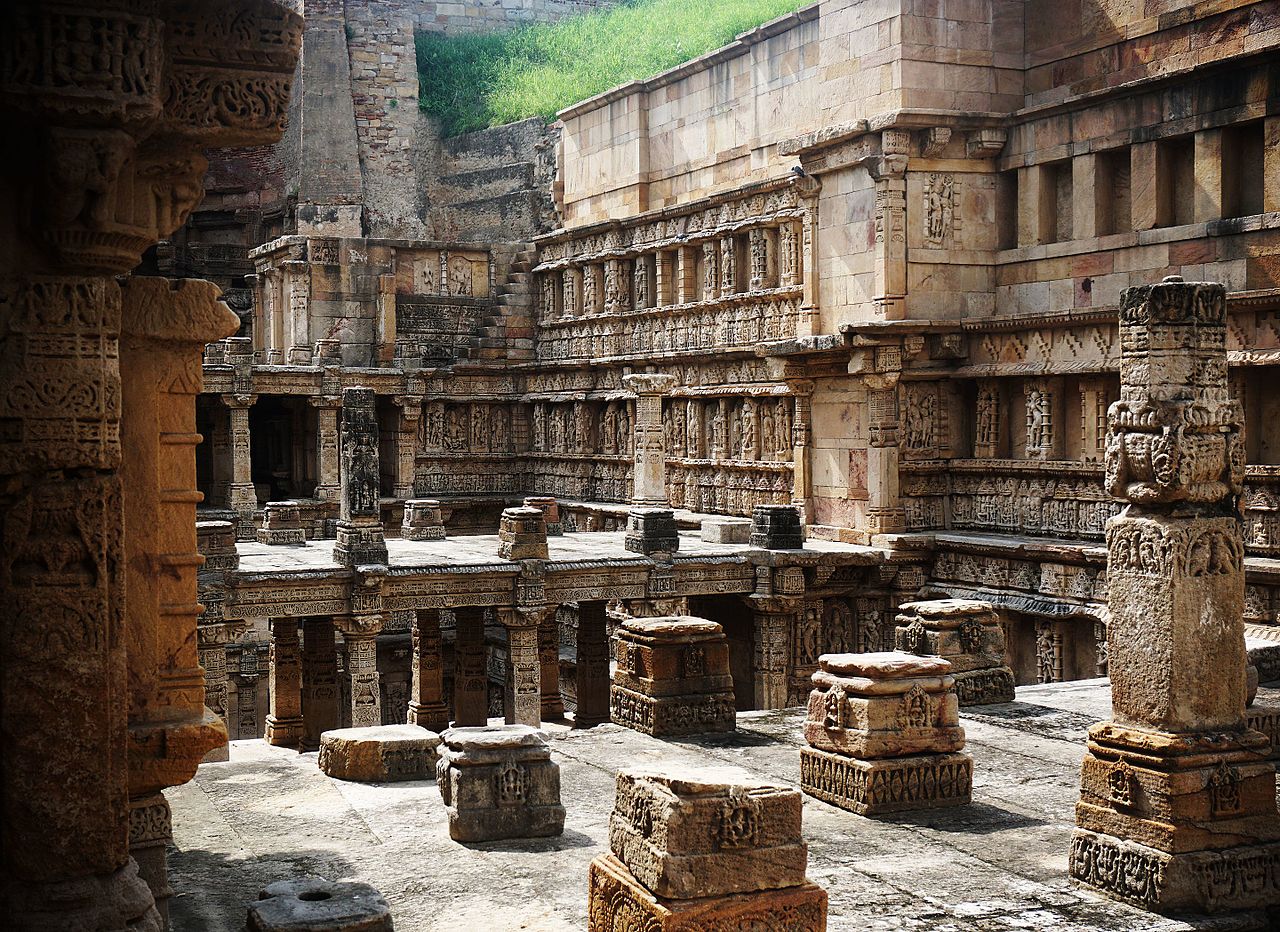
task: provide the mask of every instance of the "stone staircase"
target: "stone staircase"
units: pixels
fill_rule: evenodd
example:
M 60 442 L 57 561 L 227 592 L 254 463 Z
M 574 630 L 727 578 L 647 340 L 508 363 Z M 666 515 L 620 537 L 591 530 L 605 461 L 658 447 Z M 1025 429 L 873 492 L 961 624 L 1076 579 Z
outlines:
M 506 279 L 495 287 L 494 303 L 490 311 L 478 320 L 472 334 L 456 349 L 458 361 L 493 362 L 506 360 L 523 361 L 533 358 L 532 320 L 534 277 L 532 270 L 536 257 L 536 249 L 529 243 L 495 246 L 493 260 L 497 268 L 507 267 Z

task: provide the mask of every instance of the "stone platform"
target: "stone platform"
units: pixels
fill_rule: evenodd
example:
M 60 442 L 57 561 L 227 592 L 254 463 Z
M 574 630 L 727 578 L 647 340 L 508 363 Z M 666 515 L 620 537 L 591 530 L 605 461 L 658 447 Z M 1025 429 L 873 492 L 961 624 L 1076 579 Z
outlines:
M 581 932 L 587 928 L 588 864 L 609 851 L 609 818 L 615 804 L 615 772 L 625 767 L 733 765 L 769 781 L 798 787 L 804 709 L 740 714 L 736 734 L 661 740 L 610 724 L 578 732 L 546 724 L 553 759 L 561 766 L 562 798 L 567 811 L 563 836 L 484 843 L 467 847 L 447 842 L 447 814 L 434 780 L 371 785 L 331 780 L 316 768 L 315 756 L 245 740 L 231 743 L 231 762 L 204 764 L 192 783 L 165 791 L 172 805 L 176 849 L 170 854 L 174 932 L 240 932 L 247 904 L 271 881 L 311 874 L 373 883 L 390 903 L 398 932 L 472 932 L 476 929 Z M 1071 886 L 1067 871 L 1087 728 L 1110 712 L 1105 680 L 1018 688 L 1016 702 L 959 711 L 975 767 L 972 805 L 868 820 L 809 797 L 803 801 L 803 836 L 809 847 L 808 878 L 829 893 L 828 928 L 834 932 L 1046 930 L 1052 932 L 1107 930 L 1234 932 L 1269 928 L 1261 914 L 1193 923 L 1154 915 Z M 1280 706 L 1280 689 L 1262 687 L 1257 702 Z

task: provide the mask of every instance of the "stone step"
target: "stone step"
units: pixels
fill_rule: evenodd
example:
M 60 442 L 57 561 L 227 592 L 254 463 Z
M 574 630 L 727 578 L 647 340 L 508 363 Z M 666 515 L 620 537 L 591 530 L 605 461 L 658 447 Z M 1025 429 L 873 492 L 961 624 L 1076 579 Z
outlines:
M 442 176 L 436 195 L 438 200 L 451 203 L 480 201 L 514 193 L 531 191 L 534 184 L 534 169 L 532 163 L 525 162 L 450 174 Z

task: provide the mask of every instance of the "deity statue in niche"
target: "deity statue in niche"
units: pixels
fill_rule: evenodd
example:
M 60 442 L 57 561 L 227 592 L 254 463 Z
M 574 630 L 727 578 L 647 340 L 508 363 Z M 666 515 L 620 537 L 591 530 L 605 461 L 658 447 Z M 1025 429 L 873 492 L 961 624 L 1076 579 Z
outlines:
M 624 402 L 620 405 L 618 423 L 618 453 L 626 454 L 631 451 L 631 417 L 628 405 Z
M 1033 387 L 1026 392 L 1027 418 L 1027 449 L 1034 451 L 1048 451 L 1052 446 L 1052 427 L 1050 413 L 1051 396 L 1049 392 Z
M 908 390 L 906 397 L 904 427 L 903 433 L 907 448 L 915 450 L 931 450 L 935 445 L 936 396 L 931 387 L 917 390 Z
M 673 456 L 685 456 L 685 432 L 686 426 L 684 412 L 680 406 L 673 404 L 668 408 L 672 425 L 672 438 L 668 453 Z
M 610 454 L 617 453 L 617 441 L 618 419 L 615 405 L 611 403 L 606 406 L 602 417 L 601 436 L 603 452 Z
M 775 417 L 772 409 L 772 405 L 767 402 L 761 405 L 760 414 L 760 441 L 764 459 L 775 460 L 778 456 L 777 452 L 778 447 L 775 424 Z
M 792 402 L 788 399 L 780 399 L 776 405 L 776 420 L 777 452 L 774 459 L 785 460 L 791 459 L 791 448 L 793 444 L 791 419 L 792 411 Z
M 934 173 L 928 176 L 925 193 L 925 244 L 934 247 L 943 245 L 950 235 L 954 216 L 954 177 L 949 174 Z
M 531 436 L 530 440 L 532 449 L 537 452 L 543 451 L 546 446 L 546 415 L 545 406 L 541 404 L 535 404 L 533 408 Z
M 579 402 L 573 405 L 573 419 L 574 447 L 576 451 L 581 453 L 592 451 L 594 446 L 591 436 L 591 422 L 590 413 L 585 403 Z
M 743 402 L 741 410 L 740 447 L 742 460 L 757 460 L 759 453 L 756 420 L 755 403 L 748 399 Z
M 490 428 L 489 407 L 485 405 L 473 405 L 471 411 L 471 438 L 470 451 L 475 452 L 483 452 L 489 450 L 490 436 Z
M 563 410 L 562 406 L 553 406 L 549 415 L 548 451 L 555 453 L 563 452 L 564 428 Z
M 508 452 L 510 448 L 510 412 L 506 407 L 496 406 L 491 409 L 490 426 L 490 435 L 491 439 L 490 450 L 496 452 Z
M 474 292 L 473 272 L 470 260 L 462 256 L 451 256 L 448 261 L 448 272 L 449 294 L 460 296 L 471 296 Z
M 998 441 L 998 396 L 995 389 L 989 386 L 985 386 L 980 389 L 978 400 L 975 430 L 975 441 L 977 445 L 989 447 L 994 446 Z
M 465 408 L 457 406 L 450 406 L 446 409 L 444 447 L 449 452 L 466 452 L 468 444 L 468 430 L 469 426 Z
M 713 455 L 719 454 L 721 456 L 725 455 L 725 432 L 726 426 L 722 406 L 716 401 L 711 407 L 711 414 L 709 426 L 710 447 Z
M 700 458 L 702 454 L 702 439 L 700 407 L 699 403 L 690 399 L 686 404 L 686 435 L 687 457 L 692 458 Z

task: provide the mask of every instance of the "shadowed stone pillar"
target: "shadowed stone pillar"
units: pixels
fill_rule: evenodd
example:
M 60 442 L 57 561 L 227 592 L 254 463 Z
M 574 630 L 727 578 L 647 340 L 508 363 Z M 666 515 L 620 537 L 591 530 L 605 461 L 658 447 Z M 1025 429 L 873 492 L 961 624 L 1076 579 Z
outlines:
M 301 656 L 301 709 L 304 722 L 303 748 L 310 751 L 319 748 L 321 733 L 340 727 L 335 630 L 332 619 L 325 617 L 305 618 L 302 623 L 303 637 Z
M 339 438 L 338 421 L 340 401 L 337 397 L 325 396 L 308 400 L 315 407 L 317 416 L 317 486 L 314 493 L 316 498 L 323 501 L 340 501 Z
M 1274 766 L 1265 760 L 1270 741 L 1245 723 L 1246 657 L 1243 634 L 1244 552 L 1239 506 L 1243 477 L 1242 411 L 1229 396 L 1227 378 L 1225 289 L 1219 284 L 1189 283 L 1173 276 L 1156 285 L 1126 289 L 1120 306 L 1121 398 L 1108 411 L 1106 487 L 1126 508 L 1107 524 L 1108 637 L 1113 719 L 1090 728 L 1069 862 L 1071 878 L 1107 894 L 1158 911 L 1256 908 L 1280 902 L 1280 816 L 1276 811 Z
M 395 400 L 400 409 L 400 415 L 396 441 L 396 451 L 397 455 L 394 494 L 396 498 L 409 499 L 414 497 L 415 473 L 417 446 L 420 425 L 423 412 L 423 398 L 417 395 L 396 396 Z
M 577 658 L 575 678 L 577 702 L 574 723 L 576 727 L 588 727 L 609 721 L 610 660 L 609 641 L 606 620 L 606 603 L 602 601 L 578 602 Z
M 546 719 L 555 719 L 562 718 L 564 714 L 564 706 L 560 688 L 559 671 L 559 631 L 556 611 L 551 611 L 543 617 L 538 626 L 538 649 L 540 669 L 541 697 L 541 718 Z
M 385 564 L 389 561 L 382 526 L 379 497 L 378 425 L 375 408 L 375 393 L 371 388 L 351 387 L 342 390 L 342 446 L 341 507 L 334 550 L 334 561 L 345 566 Z
M 636 394 L 636 411 L 634 425 L 634 483 L 632 501 L 636 505 L 665 506 L 669 505 L 665 475 L 665 437 L 662 420 L 662 396 L 676 384 L 676 376 L 661 374 L 632 374 L 623 376 L 623 386 Z
M 484 726 L 488 719 L 488 686 L 485 659 L 484 618 L 483 609 L 468 607 L 455 609 L 456 627 L 456 638 L 454 652 L 454 726 Z
M 376 663 L 377 656 L 376 643 L 377 630 L 371 631 L 361 628 L 360 624 L 364 619 L 348 617 L 334 620 L 343 630 L 346 649 L 346 671 L 349 681 L 349 693 L 351 705 L 351 727 L 355 728 L 381 725 L 380 678 Z
M 279 138 L 301 29 L 301 18 L 266 0 L 207 5 L 118 2 L 97 5 L 16 0 L 0 7 L 0 113 L 20 144 L 8 146 L 0 186 L 0 537 L 0 596 L 9 622 L 0 626 L 0 799 L 0 911 L 6 929 L 157 930 L 164 921 L 130 851 L 131 843 L 147 863 L 144 876 L 164 899 L 163 848 L 169 821 L 158 790 L 188 780 L 219 732 L 204 712 L 204 673 L 198 666 L 193 397 L 200 389 L 200 341 L 224 335 L 228 314 L 204 283 L 119 282 L 152 244 L 179 228 L 201 197 L 207 146 L 265 144 Z M 231 100 L 253 99 L 254 107 L 213 106 L 210 87 Z M 147 574 L 147 588 L 128 583 Z
M 442 645 L 439 611 L 434 609 L 418 609 L 416 613 L 411 633 L 412 641 L 412 677 L 411 696 L 408 708 L 408 722 L 438 732 L 449 726 L 449 712 L 443 691 Z
M 269 680 L 270 710 L 266 718 L 265 739 L 271 745 L 289 747 L 301 746 L 304 731 L 301 691 L 302 678 L 301 651 L 296 617 L 270 620 Z
M 538 629 L 540 620 L 549 609 L 545 607 L 537 612 L 518 609 L 499 609 L 499 614 L 507 633 L 508 641 L 509 675 L 512 684 L 513 700 L 507 724 L 517 724 L 538 727 L 541 723 L 541 698 L 540 661 L 538 647 Z

